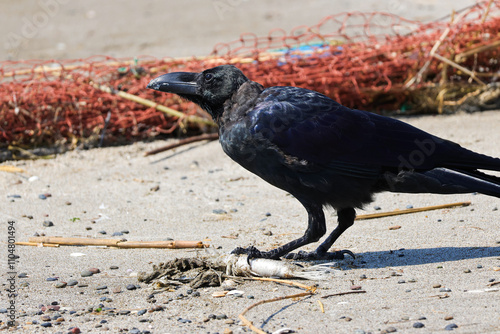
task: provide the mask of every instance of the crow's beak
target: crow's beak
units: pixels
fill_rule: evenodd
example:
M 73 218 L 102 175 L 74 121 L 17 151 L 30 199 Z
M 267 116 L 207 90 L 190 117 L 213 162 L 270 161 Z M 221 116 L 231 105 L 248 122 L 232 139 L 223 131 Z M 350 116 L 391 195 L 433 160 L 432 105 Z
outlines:
M 197 84 L 196 80 L 198 76 L 198 73 L 182 72 L 172 72 L 160 76 L 150 81 L 146 88 L 154 89 L 158 91 L 167 92 L 183 95 L 197 95 Z

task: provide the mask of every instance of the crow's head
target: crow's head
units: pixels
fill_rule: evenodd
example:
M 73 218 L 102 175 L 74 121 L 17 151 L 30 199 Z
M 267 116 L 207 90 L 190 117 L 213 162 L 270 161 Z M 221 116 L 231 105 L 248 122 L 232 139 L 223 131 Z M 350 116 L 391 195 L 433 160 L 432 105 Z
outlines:
M 211 114 L 214 119 L 218 118 L 222 114 L 224 102 L 229 99 L 248 78 L 237 68 L 231 65 L 222 65 L 204 71 L 200 73 L 184 72 L 176 72 L 168 73 L 151 80 L 147 87 L 158 91 L 174 93 L 186 99 L 194 102 Z

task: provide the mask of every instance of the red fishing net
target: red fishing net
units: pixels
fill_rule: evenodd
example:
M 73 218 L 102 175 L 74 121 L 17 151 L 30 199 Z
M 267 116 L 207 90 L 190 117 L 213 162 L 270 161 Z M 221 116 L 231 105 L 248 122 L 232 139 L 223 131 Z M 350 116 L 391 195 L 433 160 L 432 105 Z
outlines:
M 300 26 L 289 32 L 276 28 L 263 37 L 247 33 L 235 42 L 217 44 L 212 55 L 203 58 L 165 59 L 142 56 L 132 59 L 119 59 L 103 56 L 96 56 L 84 59 L 39 61 L 0 61 L 0 149 L 32 148 L 43 146 L 63 146 L 69 148 L 82 144 L 97 145 L 102 138 L 106 145 L 127 141 L 151 138 L 162 134 L 208 132 L 212 126 L 207 114 L 194 105 L 169 94 L 162 94 L 145 88 L 147 83 L 157 75 L 172 71 L 198 71 L 221 64 L 229 63 L 237 65 L 249 78 L 267 86 L 284 85 L 299 86 L 319 91 L 347 106 L 381 113 L 399 110 L 403 112 L 447 112 L 473 100 L 484 105 L 498 100 L 498 86 L 494 86 L 500 74 L 500 0 L 480 2 L 437 22 L 423 23 L 412 21 L 387 13 L 342 13 L 326 17 L 314 26 Z

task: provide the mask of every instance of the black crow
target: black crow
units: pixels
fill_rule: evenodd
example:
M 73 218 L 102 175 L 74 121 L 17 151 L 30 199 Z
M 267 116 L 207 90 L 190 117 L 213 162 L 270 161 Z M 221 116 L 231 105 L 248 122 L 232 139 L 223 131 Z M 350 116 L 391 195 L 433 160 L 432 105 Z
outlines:
M 386 191 L 409 193 L 428 193 L 445 194 L 477 192 L 500 198 L 500 177 L 486 174 L 477 170 L 500 171 L 500 159 L 472 152 L 451 141 L 439 138 L 398 120 L 364 111 L 350 109 L 317 92 L 297 87 L 272 87 L 264 89 L 261 84 L 251 81 L 235 66 L 223 65 L 198 73 L 178 72 L 165 74 L 151 81 L 147 87 L 158 91 L 174 93 L 197 104 L 211 115 L 219 127 L 219 139 L 225 153 L 242 166 L 273 185 L 288 192 L 301 202 L 308 214 L 308 227 L 303 236 L 280 247 L 263 253 L 254 247 L 234 249 L 234 253 L 246 253 L 250 256 L 276 259 L 302 246 L 319 240 L 326 232 L 323 207 L 330 206 L 338 212 L 338 226 L 314 252 L 301 252 L 287 257 L 307 259 L 342 258 L 347 251 L 328 253 L 335 240 L 354 223 L 356 209 L 372 201 L 375 193 Z

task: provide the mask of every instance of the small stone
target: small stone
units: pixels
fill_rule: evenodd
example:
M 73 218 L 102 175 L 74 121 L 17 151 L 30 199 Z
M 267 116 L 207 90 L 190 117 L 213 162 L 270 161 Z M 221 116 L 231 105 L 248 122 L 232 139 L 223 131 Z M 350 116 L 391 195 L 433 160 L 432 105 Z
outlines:
M 46 322 L 51 320 L 51 317 L 48 315 L 43 315 L 41 318 L 41 320 Z
M 471 273 L 471 270 L 470 269 L 466 269 L 465 268 L 464 273 Z
M 216 315 L 216 319 L 218 320 L 227 319 L 227 315 L 225 314 L 218 314 L 220 315 Z
M 222 209 L 215 209 L 211 211 L 215 214 L 227 214 L 227 211 L 226 211 Z
M 143 309 L 139 311 L 138 311 L 137 315 L 140 316 L 144 315 L 147 311 L 147 309 Z
M 252 295 L 247 295 L 247 298 L 250 299 L 254 299 L 254 296 Z
M 274 234 L 269 230 L 267 230 L 262 233 L 267 236 L 271 236 Z
M 116 314 L 121 315 L 126 315 L 130 314 L 130 310 L 121 310 Z
M 58 277 L 50 277 L 45 280 L 47 281 L 57 281 L 58 279 Z
M 416 279 L 412 278 L 407 281 L 410 283 L 415 283 L 416 281 Z
M 177 320 L 182 323 L 191 323 L 192 321 L 188 319 L 180 318 L 177 319 Z
M 6 308 L 0 308 L 0 314 L 4 314 L 9 312 L 8 311 Z
M 83 283 L 79 283 L 78 285 L 77 283 L 77 287 L 82 288 L 88 287 L 88 284 Z
M 78 281 L 74 280 L 70 280 L 67 282 L 67 286 L 74 286 L 78 284 Z
M 455 328 L 459 328 L 458 327 L 456 324 L 452 323 L 453 324 L 449 324 L 443 329 L 448 330 L 454 330 Z
M 93 276 L 94 273 L 88 270 L 85 270 L 81 272 L 81 277 L 88 277 Z
M 362 274 L 362 276 L 361 274 L 359 278 L 362 279 L 367 279 L 367 276 L 364 274 Z
M 46 220 L 43 222 L 43 226 L 46 227 L 50 227 L 54 226 L 53 222 L 51 221 Z
M 108 233 L 106 231 L 102 230 L 98 232 L 100 234 L 105 235 Z
M 393 225 L 395 226 L 391 226 L 387 229 L 392 230 L 397 230 L 401 228 L 401 226 L 399 225 Z
M 476 268 L 480 269 L 484 267 L 480 264 L 478 264 Z
M 422 328 L 426 326 L 422 323 L 420 322 L 415 322 L 413 325 L 414 328 Z
M 112 289 L 112 292 L 116 294 L 119 293 L 123 292 L 122 291 L 120 287 L 116 287 Z
M 440 284 L 435 284 L 431 287 L 436 288 L 441 288 L 442 285 Z
M 107 289 L 107 286 L 105 285 L 102 285 L 98 286 L 94 289 L 99 290 L 103 290 Z
M 419 320 L 426 320 L 428 319 L 424 316 L 422 316 L 417 319 Z
M 217 291 L 213 293 L 212 292 L 212 297 L 218 298 L 225 297 L 227 293 L 227 291 Z
M 74 334 L 78 334 L 81 333 L 80 329 L 77 327 L 73 327 L 72 329 L 71 327 L 70 333 Z
M 228 319 L 223 322 L 226 324 L 234 324 L 235 323 L 233 319 Z
M 353 285 L 349 288 L 352 290 L 360 290 L 363 288 L 359 285 Z
M 94 274 L 100 273 L 100 269 L 96 268 L 89 268 L 88 270 L 92 272 Z
M 450 292 L 453 291 L 449 288 L 442 288 L 438 291 L 443 292 Z
M 404 280 L 398 280 L 398 284 L 403 284 L 407 282 Z
M 109 269 L 114 270 L 120 269 L 118 268 L 120 267 L 113 265 L 109 267 Z
M 133 284 L 128 284 L 126 287 L 127 290 L 136 290 L 137 287 Z
M 132 328 L 129 332 L 131 334 L 140 334 L 141 332 L 140 330 L 136 328 Z
M 18 278 L 28 278 L 28 277 L 27 273 L 23 272 L 19 274 L 18 273 Z
M 114 236 L 121 236 L 124 234 L 121 232 L 115 232 L 111 235 Z
M 412 209 L 413 207 L 414 206 L 410 204 L 406 206 L 406 209 Z
M 40 194 L 38 195 L 39 199 L 46 200 L 47 198 L 48 197 L 44 194 Z
M 383 333 L 392 333 L 397 332 L 397 329 L 394 327 L 390 327 L 386 328 L 386 329 L 381 332 Z
M 244 292 L 245 291 L 236 290 L 233 290 L 229 291 L 226 295 L 226 296 L 241 297 L 243 296 Z
M 47 328 L 48 327 L 52 327 L 52 323 L 48 322 L 43 323 L 39 324 L 43 327 Z
M 381 207 L 379 206 L 374 206 L 374 210 L 381 210 Z
M 454 317 L 450 315 L 446 316 L 445 315 L 444 320 L 446 320 L 448 321 L 454 319 Z
M 59 282 L 55 284 L 54 287 L 57 288 L 64 288 L 68 285 L 67 284 L 66 282 Z

